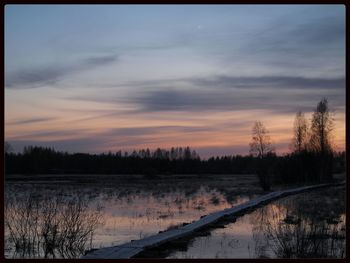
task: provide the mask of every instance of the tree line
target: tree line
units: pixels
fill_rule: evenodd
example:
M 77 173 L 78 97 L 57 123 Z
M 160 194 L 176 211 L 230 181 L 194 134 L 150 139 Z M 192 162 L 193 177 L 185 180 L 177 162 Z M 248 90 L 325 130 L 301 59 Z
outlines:
M 18 153 L 6 152 L 5 157 L 5 168 L 6 174 L 22 173 L 25 174 L 48 174 L 71 173 L 121 174 L 143 174 L 147 176 L 151 176 L 161 174 L 212 174 L 235 173 L 240 174 L 253 172 L 252 165 L 254 156 L 230 156 L 212 157 L 207 160 L 202 160 L 196 151 L 188 147 L 173 147 L 169 150 L 159 148 L 153 151 L 147 149 L 135 150 L 129 153 L 120 151 L 98 154 L 75 153 L 59 152 L 52 148 L 33 146 L 24 147 L 23 153 Z
M 333 121 L 328 106 L 327 100 L 323 99 L 318 104 L 313 114 L 310 126 L 303 112 L 297 112 L 294 123 L 294 133 L 291 143 L 291 153 L 283 156 L 277 156 L 269 132 L 261 121 L 254 122 L 252 133 L 252 140 L 250 144 L 250 154 L 245 156 L 235 155 L 212 157 L 206 160 L 201 159 L 198 153 L 189 147 L 173 147 L 169 149 L 163 149 L 159 148 L 155 150 L 145 149 L 129 152 L 120 151 L 98 154 L 70 153 L 57 151 L 52 148 L 33 146 L 25 147 L 22 153 L 13 153 L 9 144 L 5 142 L 5 174 L 50 174 L 73 173 L 108 174 L 142 174 L 148 177 L 164 174 L 247 174 L 256 173 L 263 188 L 267 191 L 273 183 L 295 183 L 311 181 L 323 181 L 331 180 L 333 172 L 341 172 L 345 170 L 345 152 L 335 153 L 332 146 Z

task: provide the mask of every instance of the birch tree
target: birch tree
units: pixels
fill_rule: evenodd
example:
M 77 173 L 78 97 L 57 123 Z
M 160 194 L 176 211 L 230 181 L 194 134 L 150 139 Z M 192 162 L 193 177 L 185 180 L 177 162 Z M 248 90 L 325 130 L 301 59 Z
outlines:
M 250 144 L 250 153 L 257 157 L 262 158 L 268 155 L 269 154 L 274 152 L 274 148 L 271 141 L 268 130 L 265 127 L 262 122 L 258 121 L 256 121 L 253 126 L 252 131 L 252 140 Z

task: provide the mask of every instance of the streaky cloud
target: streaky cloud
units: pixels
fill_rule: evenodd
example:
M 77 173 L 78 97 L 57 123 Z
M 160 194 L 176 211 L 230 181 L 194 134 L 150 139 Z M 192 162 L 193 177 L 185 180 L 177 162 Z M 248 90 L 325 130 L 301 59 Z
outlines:
M 230 76 L 220 75 L 222 76 L 217 76 L 205 78 L 193 78 L 188 81 L 198 86 L 203 86 L 215 88 L 217 87 L 236 88 L 236 89 L 243 88 L 247 89 L 250 88 L 261 88 L 284 89 L 308 89 L 306 90 L 315 89 L 345 89 L 345 78 L 310 78 L 291 76 L 262 76 L 242 77 Z
M 117 61 L 117 56 L 113 54 L 114 55 L 102 56 L 96 56 L 87 58 L 80 60 L 77 64 L 61 65 L 48 65 L 44 67 L 29 69 L 29 68 L 16 71 L 12 73 L 6 74 L 5 79 L 5 87 L 8 88 L 20 89 L 29 88 L 36 88 L 41 87 L 47 85 L 52 85 L 58 82 L 63 79 L 67 76 L 74 74 L 97 67 L 104 66 Z
M 281 17 L 274 19 L 271 23 L 266 25 L 264 29 L 258 34 L 247 42 L 245 46 L 241 46 L 243 50 L 255 53 L 264 52 L 270 52 L 267 54 L 283 54 L 289 57 L 294 54 L 303 55 L 314 58 L 315 54 L 319 55 L 320 50 L 323 52 L 322 57 L 325 53 L 334 55 L 334 51 L 340 52 L 344 50 L 345 46 L 345 15 L 337 15 L 325 15 L 317 17 L 310 17 L 297 23 L 293 17 Z M 286 59 L 286 57 L 280 55 L 280 59 Z M 283 27 L 279 26 L 283 23 Z
M 94 66 L 100 66 L 108 64 L 116 61 L 117 60 L 117 56 L 113 55 L 110 55 L 108 56 L 92 57 L 84 59 L 83 61 L 85 65 L 85 68 L 87 65 Z
M 213 76 L 147 81 L 130 84 L 130 90 L 137 89 L 137 92 L 129 92 L 125 94 L 116 94 L 113 89 L 106 90 L 108 96 L 99 94 L 89 95 L 80 95 L 64 98 L 71 100 L 91 101 L 95 102 L 111 104 L 119 103 L 132 105 L 136 110 L 130 110 L 129 114 L 140 112 L 167 111 L 175 111 L 250 110 L 268 110 L 281 113 L 288 113 L 295 112 L 299 110 L 306 111 L 313 111 L 312 107 L 317 101 L 323 97 L 329 98 L 330 102 L 338 107 L 345 104 L 344 96 L 345 88 L 345 78 L 310 78 L 295 76 L 249 76 L 241 77 L 225 75 L 213 75 Z M 128 87 L 127 83 L 123 86 Z
M 57 130 L 45 131 L 34 132 L 26 134 L 18 135 L 11 138 L 11 139 L 16 140 L 20 140 L 35 139 L 35 138 L 40 140 L 41 139 L 44 137 L 56 137 L 75 136 L 81 136 L 82 133 L 89 130 L 83 129 L 72 129 L 70 130 Z
M 189 80 L 197 87 L 201 87 L 201 89 L 195 88 L 190 88 L 186 90 L 172 89 L 159 89 L 146 92 L 139 94 L 130 99 L 130 101 L 140 106 L 142 110 L 149 111 L 195 111 L 218 110 L 249 110 L 247 109 L 269 110 L 281 113 L 286 112 L 287 113 L 299 110 L 308 111 L 314 110 L 310 108 L 322 97 L 327 97 L 335 105 L 344 105 L 345 79 L 341 78 L 337 79 L 312 79 L 297 77 L 277 77 L 273 76 L 261 77 L 235 77 L 221 76 L 210 78 L 195 79 Z
M 184 133 L 191 132 L 196 132 L 205 131 L 209 130 L 209 127 L 189 126 L 179 126 L 174 125 L 170 126 L 157 126 L 137 127 L 117 128 L 108 130 L 107 132 L 102 133 L 102 135 L 107 136 L 105 135 L 112 136 L 133 136 L 152 135 L 156 133 L 163 132 L 175 131 Z
M 44 122 L 54 120 L 57 118 L 47 117 L 43 117 L 45 118 L 35 118 L 25 119 L 10 121 L 6 122 L 6 124 L 11 125 L 17 125 L 28 124 L 40 122 Z
M 188 84 L 200 87 L 223 88 L 229 88 L 242 89 L 257 88 L 284 89 L 305 89 L 309 90 L 314 89 L 316 90 L 321 89 L 345 89 L 345 77 L 329 78 L 313 78 L 298 76 L 277 76 L 273 75 L 261 76 L 242 76 L 220 75 L 212 75 L 210 76 L 205 76 L 186 78 L 158 79 L 153 80 L 135 81 L 120 84 L 102 83 L 98 85 L 107 88 L 117 88 L 121 87 L 132 88 L 143 88 L 151 90 L 159 88 L 164 89 L 164 88 L 169 89 L 169 88 L 183 86 Z M 92 87 L 96 87 L 96 84 L 89 86 Z

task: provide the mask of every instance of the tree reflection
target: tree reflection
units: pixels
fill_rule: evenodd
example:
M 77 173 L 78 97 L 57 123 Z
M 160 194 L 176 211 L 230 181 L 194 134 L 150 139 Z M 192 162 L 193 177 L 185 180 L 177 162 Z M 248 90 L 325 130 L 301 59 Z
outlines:
M 252 218 L 254 226 L 253 229 L 253 236 L 256 246 L 255 251 L 256 257 L 268 257 L 272 256 L 280 258 L 341 258 L 345 256 L 345 203 L 344 190 L 334 189 L 327 192 L 329 193 L 302 195 L 296 198 L 290 198 L 284 201 L 269 205 L 257 210 Z

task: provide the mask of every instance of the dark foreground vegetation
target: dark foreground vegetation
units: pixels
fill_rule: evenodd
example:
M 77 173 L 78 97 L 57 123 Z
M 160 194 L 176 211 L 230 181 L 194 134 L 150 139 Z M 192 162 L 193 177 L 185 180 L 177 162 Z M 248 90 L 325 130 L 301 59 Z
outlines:
M 12 196 L 8 193 L 5 199 L 5 226 L 8 233 L 8 241 L 14 245 L 15 249 L 14 257 L 35 257 L 41 254 L 46 258 L 54 258 L 58 257 L 65 258 L 76 258 L 82 255 L 86 249 L 91 249 L 94 232 L 102 221 L 101 207 L 97 207 L 95 211 L 88 209 L 88 201 L 82 196 L 77 196 L 73 197 L 69 200 L 65 199 L 61 196 L 49 197 L 42 199 L 32 193 L 30 195 Z

